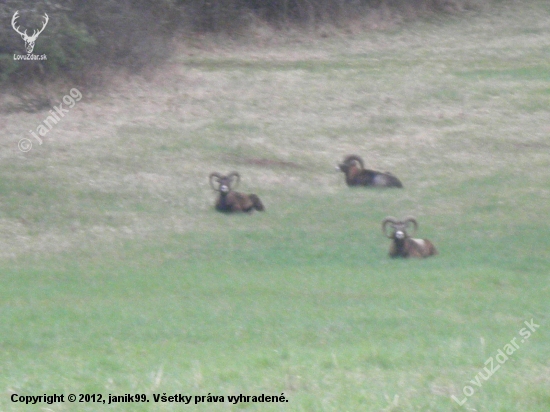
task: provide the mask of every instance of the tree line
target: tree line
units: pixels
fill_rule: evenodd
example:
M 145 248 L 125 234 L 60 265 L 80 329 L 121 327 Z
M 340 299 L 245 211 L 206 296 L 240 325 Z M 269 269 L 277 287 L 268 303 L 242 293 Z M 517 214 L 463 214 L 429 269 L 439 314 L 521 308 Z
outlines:
M 132 70 L 138 70 L 152 63 L 157 63 L 170 56 L 175 32 L 184 31 L 190 35 L 197 33 L 246 33 L 246 29 L 252 20 L 262 21 L 282 30 L 291 26 L 307 26 L 323 24 L 336 24 L 342 26 L 353 17 L 380 7 L 417 9 L 432 12 L 443 12 L 462 9 L 485 0 L 85 0 L 4 0 L 0 6 L 0 83 L 16 83 L 33 79 L 42 81 L 60 76 L 76 78 L 91 70 L 109 65 L 127 67 Z M 46 13 L 48 17 L 47 26 L 37 38 L 34 53 L 46 55 L 47 60 L 17 60 L 13 54 L 26 54 L 25 43 L 11 25 L 15 11 L 19 11 L 16 22 L 21 32 L 26 31 L 30 35 L 44 24 Z

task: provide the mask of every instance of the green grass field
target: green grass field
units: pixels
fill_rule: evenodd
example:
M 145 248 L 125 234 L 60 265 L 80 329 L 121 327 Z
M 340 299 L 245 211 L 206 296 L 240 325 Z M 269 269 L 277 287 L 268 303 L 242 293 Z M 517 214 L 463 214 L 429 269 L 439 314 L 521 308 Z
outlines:
M 142 76 L 115 77 L 102 94 L 79 88 L 84 96 L 38 145 L 27 132 L 39 126 L 49 112 L 2 114 L 0 186 L 0 410 L 5 411 L 421 411 L 549 412 L 550 408 L 549 238 L 550 192 L 550 6 L 544 1 L 501 3 L 495 8 L 455 17 L 435 18 L 353 36 L 337 33 L 322 38 L 313 33 L 298 41 L 276 36 L 245 43 L 206 39 L 202 48 L 183 47 L 163 69 Z M 379 225 L 386 215 L 415 215 L 420 224 L 418 235 L 434 241 L 440 255 L 426 260 L 391 260 Z M 229 216 L 216 213 L 208 173 L 238 170 L 242 176 L 240 190 L 259 194 L 267 212 Z M 404 182 L 405 190 L 350 190 L 334 166 L 348 153 L 359 153 L 371 168 L 392 171 Z M 147 394 L 149 404 L 67 403 L 26 405 L 11 402 L 12 395 L 56 394 Z M 224 395 L 226 403 L 154 403 L 153 394 Z M 486 362 L 515 337 L 519 347 L 489 380 L 479 379 Z M 288 403 L 227 403 L 227 395 L 282 395 Z M 531 319 L 540 327 L 522 342 L 520 332 Z M 16 142 L 26 136 L 35 144 L 29 153 L 19 152 Z M 59 103 L 75 83 L 50 90 Z M 450 396 L 462 400 L 466 385 L 475 391 L 461 407 Z

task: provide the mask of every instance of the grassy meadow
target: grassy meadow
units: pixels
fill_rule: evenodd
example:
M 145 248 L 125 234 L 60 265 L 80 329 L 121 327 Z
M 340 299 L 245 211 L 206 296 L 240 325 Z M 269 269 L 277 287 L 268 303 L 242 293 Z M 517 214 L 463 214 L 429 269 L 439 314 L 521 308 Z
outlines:
M 415 411 L 546 412 L 550 410 L 550 222 L 550 5 L 543 1 L 502 2 L 494 8 L 452 17 L 436 17 L 367 32 L 313 31 L 300 39 L 259 28 L 256 40 L 204 39 L 200 46 L 184 38 L 174 58 L 154 72 L 124 76 L 116 74 L 101 93 L 72 84 L 50 86 L 56 103 L 74 87 L 84 96 L 39 143 L 30 135 L 48 115 L 48 111 L 2 113 L 0 152 L 0 411 L 17 411 Z M 417 217 L 420 237 L 432 239 L 440 254 L 427 260 L 391 260 L 379 225 L 386 215 Z M 215 194 L 208 185 L 208 173 L 238 170 L 242 177 L 239 190 L 260 195 L 267 212 L 248 215 L 225 215 L 214 212 Z M 335 163 L 351 152 L 361 155 L 369 168 L 392 171 L 404 183 L 404 190 L 349 189 Z M 66 394 L 147 394 L 150 403 L 100 405 L 91 403 L 23 404 L 10 402 L 11 395 Z M 286 403 L 154 403 L 153 394 L 182 395 L 286 395 Z M 487 361 L 515 337 L 519 347 L 491 378 L 472 384 Z M 521 343 L 520 331 L 531 318 L 540 327 Z M 26 136 L 34 146 L 23 154 L 16 143 Z M 451 398 L 464 399 L 465 385 L 475 391 L 461 407 Z

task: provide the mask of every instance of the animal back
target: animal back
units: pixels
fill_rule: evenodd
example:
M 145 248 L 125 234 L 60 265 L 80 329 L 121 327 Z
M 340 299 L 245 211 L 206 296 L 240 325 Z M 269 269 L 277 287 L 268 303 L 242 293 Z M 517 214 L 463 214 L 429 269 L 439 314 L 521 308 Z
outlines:
M 265 209 L 264 205 L 263 204 L 257 195 L 253 194 L 250 194 L 249 197 L 252 202 L 255 209 L 259 211 L 264 211 Z
M 378 173 L 374 176 L 373 181 L 373 186 L 380 187 L 393 187 L 402 188 L 403 186 L 400 180 L 396 177 L 391 174 L 387 173 Z

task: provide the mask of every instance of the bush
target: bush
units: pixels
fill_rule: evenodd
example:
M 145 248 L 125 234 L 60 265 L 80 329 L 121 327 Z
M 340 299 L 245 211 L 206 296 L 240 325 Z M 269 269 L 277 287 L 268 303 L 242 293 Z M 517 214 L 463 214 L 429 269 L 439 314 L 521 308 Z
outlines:
M 49 14 L 49 23 L 37 39 L 34 54 L 46 54 L 48 60 L 40 61 L 18 61 L 8 62 L 16 54 L 25 54 L 24 44 L 21 38 L 9 24 L 0 25 L 0 82 L 34 79 L 45 80 L 60 77 L 74 78 L 80 76 L 85 69 L 100 66 L 124 66 L 136 71 L 147 65 L 159 61 L 170 55 L 170 42 L 178 21 L 174 2 L 170 0 L 159 1 L 149 0 L 90 0 L 85 2 L 74 0 L 38 1 L 30 8 L 25 0 L 8 0 L 0 5 L 0 21 L 10 22 L 15 11 L 19 10 L 18 25 L 29 33 L 42 25 L 44 13 Z

